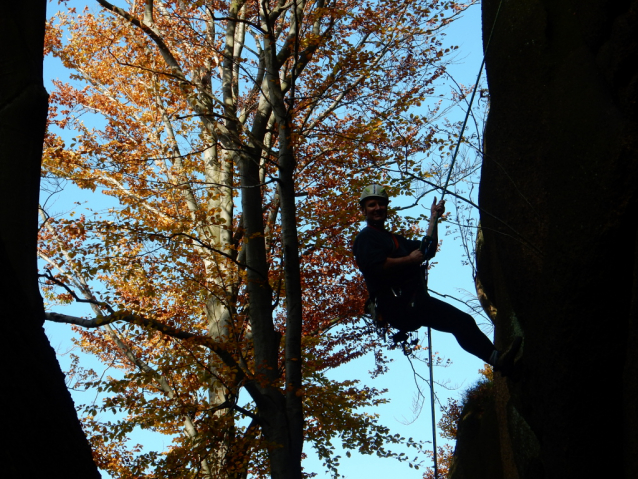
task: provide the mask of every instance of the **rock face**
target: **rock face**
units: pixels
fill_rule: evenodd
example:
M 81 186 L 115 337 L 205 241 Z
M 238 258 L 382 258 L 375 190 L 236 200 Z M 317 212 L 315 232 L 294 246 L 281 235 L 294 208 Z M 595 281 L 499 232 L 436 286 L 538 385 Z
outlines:
M 470 391 L 471 395 L 466 394 L 464 406 L 457 424 L 455 458 L 463 460 L 454 460 L 447 475 L 456 479 L 504 479 L 500 458 L 500 442 L 493 382 L 483 382 Z
M 515 334 L 524 336 L 518 381 L 498 379 L 496 399 L 500 444 L 495 444 L 494 460 L 500 463 L 505 479 L 626 477 L 632 479 L 638 476 L 638 1 L 566 0 L 483 0 L 484 45 L 494 25 L 497 10 L 502 3 L 486 58 L 491 107 L 485 134 L 485 152 L 480 195 L 482 238 L 478 254 L 478 282 L 495 311 L 496 344 L 503 348 Z M 457 461 L 464 460 L 457 446 Z M 485 477 L 477 470 L 474 478 Z
M 42 64 L 46 1 L 34 2 L 7 2 L 0 17 L 0 43 L 5 46 L 0 54 L 0 261 L 0 299 L 3 333 L 0 339 L 0 362 L 2 366 L 2 391 L 0 405 L 2 411 L 0 459 L 3 478 L 39 478 L 89 479 L 101 477 L 92 459 L 90 447 L 83 433 L 62 373 L 43 329 L 44 311 L 37 283 L 36 242 L 38 229 L 37 216 L 41 154 L 46 120 L 48 96 L 43 86 Z

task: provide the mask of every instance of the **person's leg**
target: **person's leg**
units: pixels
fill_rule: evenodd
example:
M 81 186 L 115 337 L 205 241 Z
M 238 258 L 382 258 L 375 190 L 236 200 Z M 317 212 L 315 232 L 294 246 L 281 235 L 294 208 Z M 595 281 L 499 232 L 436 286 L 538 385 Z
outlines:
M 493 355 L 496 350 L 494 345 L 484 333 L 480 330 L 471 316 L 444 302 L 428 296 L 420 298 L 419 307 L 422 312 L 422 321 L 424 326 L 428 326 L 439 331 L 451 333 L 453 334 L 462 348 L 468 352 L 476 356 L 485 362 L 492 364 L 497 356 Z

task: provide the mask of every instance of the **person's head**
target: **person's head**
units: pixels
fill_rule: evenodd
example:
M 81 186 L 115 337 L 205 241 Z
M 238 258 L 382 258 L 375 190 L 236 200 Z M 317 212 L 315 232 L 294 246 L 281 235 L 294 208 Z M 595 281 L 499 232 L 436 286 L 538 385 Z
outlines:
M 360 196 L 359 202 L 361 210 L 365 216 L 368 224 L 377 224 L 382 225 L 387 217 L 387 208 L 389 201 L 389 197 L 385 187 L 375 184 L 371 184 L 364 188 Z

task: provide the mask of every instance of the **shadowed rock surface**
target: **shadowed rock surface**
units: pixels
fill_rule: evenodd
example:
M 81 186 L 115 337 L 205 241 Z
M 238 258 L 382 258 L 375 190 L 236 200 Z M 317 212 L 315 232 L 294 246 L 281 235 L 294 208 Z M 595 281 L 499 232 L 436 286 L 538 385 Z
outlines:
M 7 2 L 0 17 L 0 43 L 4 46 L 0 55 L 0 217 L 2 222 L 0 230 L 0 299 L 3 333 L 0 342 L 0 357 L 3 375 L 1 400 L 2 416 L 2 446 L 0 450 L 3 478 L 41 478 L 87 479 L 100 477 L 91 455 L 91 451 L 78 421 L 75 409 L 56 358 L 43 329 L 44 311 L 37 284 L 36 244 L 37 232 L 37 214 L 42 148 L 46 120 L 48 96 L 43 86 L 42 65 L 46 2 Z
M 455 457 L 463 460 L 456 460 L 451 466 L 447 476 L 459 479 L 473 479 L 480 478 L 503 479 L 503 473 L 499 457 L 500 443 L 493 382 L 483 382 L 478 384 L 465 393 L 464 404 L 457 424 Z
M 638 337 L 637 333 L 638 299 L 637 227 L 638 221 L 638 1 L 588 1 L 520 0 L 503 2 L 486 59 L 491 105 L 485 136 L 485 153 L 480 192 L 482 234 L 478 255 L 478 284 L 496 311 L 495 317 L 497 346 L 505 347 L 514 335 L 524 335 L 520 382 L 497 379 L 496 408 L 501 446 L 495 445 L 492 461 L 500 463 L 506 479 L 623 477 L 630 479 L 638 478 Z M 489 35 L 500 0 L 483 0 L 484 44 Z M 470 445 L 457 446 L 456 462 L 464 462 L 462 450 Z M 490 477 L 482 471 L 474 471 L 474 478 Z

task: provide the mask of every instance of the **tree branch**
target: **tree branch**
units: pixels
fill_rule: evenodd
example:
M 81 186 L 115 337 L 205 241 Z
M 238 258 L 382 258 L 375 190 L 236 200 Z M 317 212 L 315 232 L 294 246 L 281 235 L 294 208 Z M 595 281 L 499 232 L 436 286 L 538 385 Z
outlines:
M 237 383 L 242 383 L 253 399 L 259 404 L 263 398 L 252 376 L 251 372 L 243 368 L 226 349 L 223 344 L 216 341 L 209 337 L 181 330 L 148 318 L 127 312 L 116 312 L 107 316 L 100 316 L 90 319 L 50 312 L 45 312 L 45 320 L 58 323 L 71 324 L 91 329 L 106 326 L 117 321 L 120 321 L 149 328 L 162 333 L 173 338 L 180 339 L 208 348 L 218 356 L 235 374 Z

